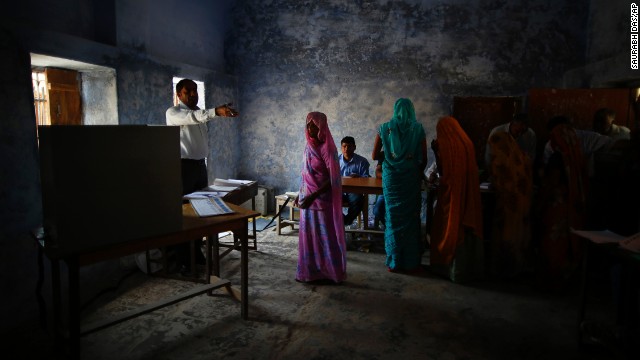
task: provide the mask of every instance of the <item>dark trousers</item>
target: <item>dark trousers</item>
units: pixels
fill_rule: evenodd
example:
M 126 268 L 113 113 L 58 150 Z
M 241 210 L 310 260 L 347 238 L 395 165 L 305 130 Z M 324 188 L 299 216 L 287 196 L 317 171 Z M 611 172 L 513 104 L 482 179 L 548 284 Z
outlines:
M 344 226 L 351 225 L 357 217 L 358 213 L 362 211 L 364 197 L 362 194 L 344 193 L 342 197 L 344 204 L 344 202 L 348 203 L 348 211 L 344 218 Z
M 202 189 L 208 186 L 208 178 L 206 164 L 204 159 L 199 160 L 185 159 L 181 159 L 181 169 L 183 193 L 185 195 Z M 191 258 L 190 253 L 190 242 L 174 245 L 172 248 L 175 254 L 178 266 L 183 266 L 190 270 L 190 262 Z M 201 239 L 196 239 L 196 259 L 201 263 L 204 257 L 199 249 L 201 243 Z
M 208 178 L 206 164 L 204 159 L 199 160 L 183 159 L 181 161 L 181 170 L 183 193 L 185 195 L 202 189 L 208 186 Z

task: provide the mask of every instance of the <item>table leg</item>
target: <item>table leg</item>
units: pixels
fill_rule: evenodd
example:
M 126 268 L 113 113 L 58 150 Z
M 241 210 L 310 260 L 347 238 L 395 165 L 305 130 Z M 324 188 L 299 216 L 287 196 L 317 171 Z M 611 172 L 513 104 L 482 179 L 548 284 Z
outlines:
M 52 293 L 53 326 L 54 340 L 54 345 L 58 354 L 62 354 L 63 347 L 63 343 L 61 319 L 61 293 L 60 270 L 60 261 L 56 259 L 51 259 Z
M 277 212 L 276 212 L 278 215 L 276 221 L 276 229 L 277 235 L 281 235 L 281 216 L 282 204 L 279 199 L 278 201 L 277 199 Z
M 214 235 L 210 235 L 206 237 L 206 254 L 205 277 L 205 283 L 211 283 L 212 267 L 212 242 L 214 241 L 213 236 Z M 206 294 L 210 296 L 212 295 L 212 291 L 210 291 Z M 216 239 L 218 238 L 219 234 L 215 234 Z
M 75 359 L 80 359 L 80 305 L 79 282 L 79 270 L 78 259 L 74 257 L 66 261 L 68 268 L 68 317 L 70 358 Z
M 215 234 L 215 238 L 213 238 L 211 242 L 212 252 L 212 272 L 214 276 L 220 277 L 220 258 L 219 247 L 220 249 L 219 240 L 219 234 Z
M 245 218 L 245 223 L 240 235 L 241 247 L 241 316 L 245 321 L 248 317 L 248 236 L 247 221 Z
M 590 244 L 590 241 L 585 241 L 585 249 L 582 260 L 581 268 L 582 272 L 581 276 L 580 299 L 578 310 L 577 328 L 578 336 L 578 346 L 582 346 L 582 324 L 584 320 L 586 309 L 588 286 L 588 260 Z
M 364 197 L 363 202 L 363 206 L 362 210 L 363 216 L 363 220 L 364 224 L 363 225 L 363 229 L 369 229 L 369 224 L 368 215 L 369 217 L 368 202 L 369 198 L 368 194 L 363 194 Z

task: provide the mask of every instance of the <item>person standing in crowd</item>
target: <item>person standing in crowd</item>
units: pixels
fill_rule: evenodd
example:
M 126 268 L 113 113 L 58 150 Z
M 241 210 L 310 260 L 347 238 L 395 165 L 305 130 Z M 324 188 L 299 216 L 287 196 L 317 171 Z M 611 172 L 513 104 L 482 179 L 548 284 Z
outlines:
M 182 79 L 176 85 L 176 93 L 179 100 L 178 104 L 166 110 L 166 124 L 172 126 L 180 126 L 181 173 L 183 190 L 181 194 L 185 195 L 202 189 L 208 186 L 208 180 L 206 158 L 209 156 L 207 122 L 217 117 L 236 117 L 240 114 L 228 104 L 209 109 L 200 109 L 197 104 L 199 99 L 196 82 L 189 79 Z M 182 274 L 192 273 L 189 251 L 190 247 L 188 243 L 173 246 L 176 256 L 176 262 Z M 204 257 L 200 251 L 196 251 L 196 261 L 204 264 Z
M 375 139 L 372 156 L 375 160 L 380 151 L 384 148 L 384 159 L 382 165 L 382 179 L 385 202 L 385 237 L 386 266 L 390 272 L 401 271 L 414 272 L 422 270 L 421 259 L 424 247 L 421 236 L 420 219 L 421 202 L 420 187 L 427 161 L 427 155 L 426 134 L 421 124 L 416 121 L 414 106 L 410 99 L 400 98 L 395 102 L 393 116 L 390 121 L 381 125 Z
M 553 117 L 549 122 L 550 138 L 548 143 L 551 153 L 546 164 L 540 190 L 539 202 L 540 236 L 540 257 L 537 270 L 539 283 L 542 287 L 552 290 L 561 290 L 571 281 L 575 279 L 582 255 L 582 248 L 580 239 L 570 229 L 583 229 L 587 213 L 588 179 L 587 161 L 583 149 L 583 145 L 580 138 L 566 116 Z
M 610 137 L 614 142 L 618 140 L 630 140 L 630 129 L 624 126 L 620 126 L 613 123 L 615 121 L 616 113 L 613 109 L 607 108 L 600 108 L 594 113 L 593 128 L 594 131 L 600 134 Z
M 527 114 L 521 113 L 513 116 L 512 120 L 508 123 L 500 125 L 492 129 L 489 135 L 489 140 L 493 134 L 501 132 L 510 134 L 519 147 L 529 158 L 532 165 L 534 163 L 536 156 L 536 149 L 537 141 L 535 132 L 529 127 Z M 485 152 L 485 163 L 488 169 L 491 167 L 492 147 L 487 144 Z
M 350 136 L 346 136 L 341 141 L 341 153 L 339 156 L 341 175 L 345 177 L 352 177 L 356 178 L 361 177 L 370 177 L 369 172 L 369 162 L 362 156 L 355 153 L 356 148 L 355 139 Z M 348 204 L 348 211 L 344 218 L 344 225 L 351 225 L 363 208 L 363 201 L 365 201 L 365 197 L 363 194 L 345 193 L 342 200 Z
M 329 129 L 326 114 L 319 112 L 310 112 L 306 119 L 306 144 L 303 155 L 302 181 L 298 196 L 293 203 L 300 208 L 299 239 L 299 254 L 295 280 L 302 282 L 328 281 L 334 283 L 340 283 L 346 279 L 346 247 L 342 209 L 342 191 L 340 166 L 336 147 Z
M 516 276 L 524 270 L 527 264 L 531 238 L 531 220 L 530 215 L 533 192 L 533 183 L 531 159 L 520 148 L 518 144 L 510 134 L 505 132 L 496 132 L 489 139 L 488 146 L 491 147 L 490 174 L 492 181 L 492 186 L 495 191 L 496 202 L 493 214 L 490 265 L 490 270 L 493 275 L 505 278 L 511 278 Z
M 437 125 L 437 138 L 431 143 L 436 159 L 437 169 L 440 175 L 431 238 L 430 267 L 432 271 L 458 283 L 467 282 L 484 276 L 484 260 L 482 212 L 479 185 L 479 176 L 473 144 L 455 118 L 448 116 L 440 119 Z

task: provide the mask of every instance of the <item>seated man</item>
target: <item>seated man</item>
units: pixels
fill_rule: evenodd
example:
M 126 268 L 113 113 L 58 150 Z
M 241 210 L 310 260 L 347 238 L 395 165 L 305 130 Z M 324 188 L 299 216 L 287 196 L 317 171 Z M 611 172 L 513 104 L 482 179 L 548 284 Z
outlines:
M 341 154 L 339 155 L 339 159 L 341 171 L 341 175 L 345 177 L 370 177 L 369 172 L 369 162 L 363 157 L 357 154 L 355 154 L 356 146 L 354 138 L 350 136 L 346 136 L 341 141 Z M 363 194 L 344 193 L 343 196 L 343 202 L 347 202 L 349 205 L 347 214 L 344 217 L 344 222 L 345 226 L 351 225 L 360 211 L 362 211 L 364 197 Z

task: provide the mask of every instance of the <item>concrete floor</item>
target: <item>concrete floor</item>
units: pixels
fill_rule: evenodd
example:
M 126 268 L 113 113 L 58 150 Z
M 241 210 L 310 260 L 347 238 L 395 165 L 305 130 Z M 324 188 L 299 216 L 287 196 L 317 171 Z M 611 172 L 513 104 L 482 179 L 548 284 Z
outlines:
M 307 285 L 294 281 L 297 252 L 297 232 L 286 229 L 281 237 L 268 229 L 259 233 L 258 250 L 250 252 L 249 290 L 250 294 L 249 320 L 241 321 L 239 304 L 221 291 L 212 297 L 199 296 L 122 323 L 82 338 L 82 358 L 90 359 L 408 359 L 620 359 L 615 348 L 587 341 L 587 346 L 579 347 L 577 325 L 578 286 L 560 292 L 553 294 L 538 291 L 527 276 L 508 281 L 486 280 L 468 285 L 459 285 L 426 272 L 418 276 L 388 273 L 384 265 L 384 254 L 379 251 L 380 243 L 374 242 L 367 252 L 354 250 L 348 252 L 348 280 L 340 286 Z M 127 276 L 117 290 L 105 294 L 91 303 L 84 312 L 83 322 L 98 320 L 194 287 L 193 283 L 147 276 L 143 272 L 126 270 Z M 35 326 L 15 332 L 12 344 L 26 358 L 36 356 L 51 358 L 52 338 L 40 328 Z M 596 286 L 589 299 L 588 320 L 593 323 L 611 325 L 613 317 L 611 302 L 607 292 Z M 239 254 L 233 253 L 223 259 L 223 277 L 239 284 Z M 423 263 L 428 264 L 428 253 Z

